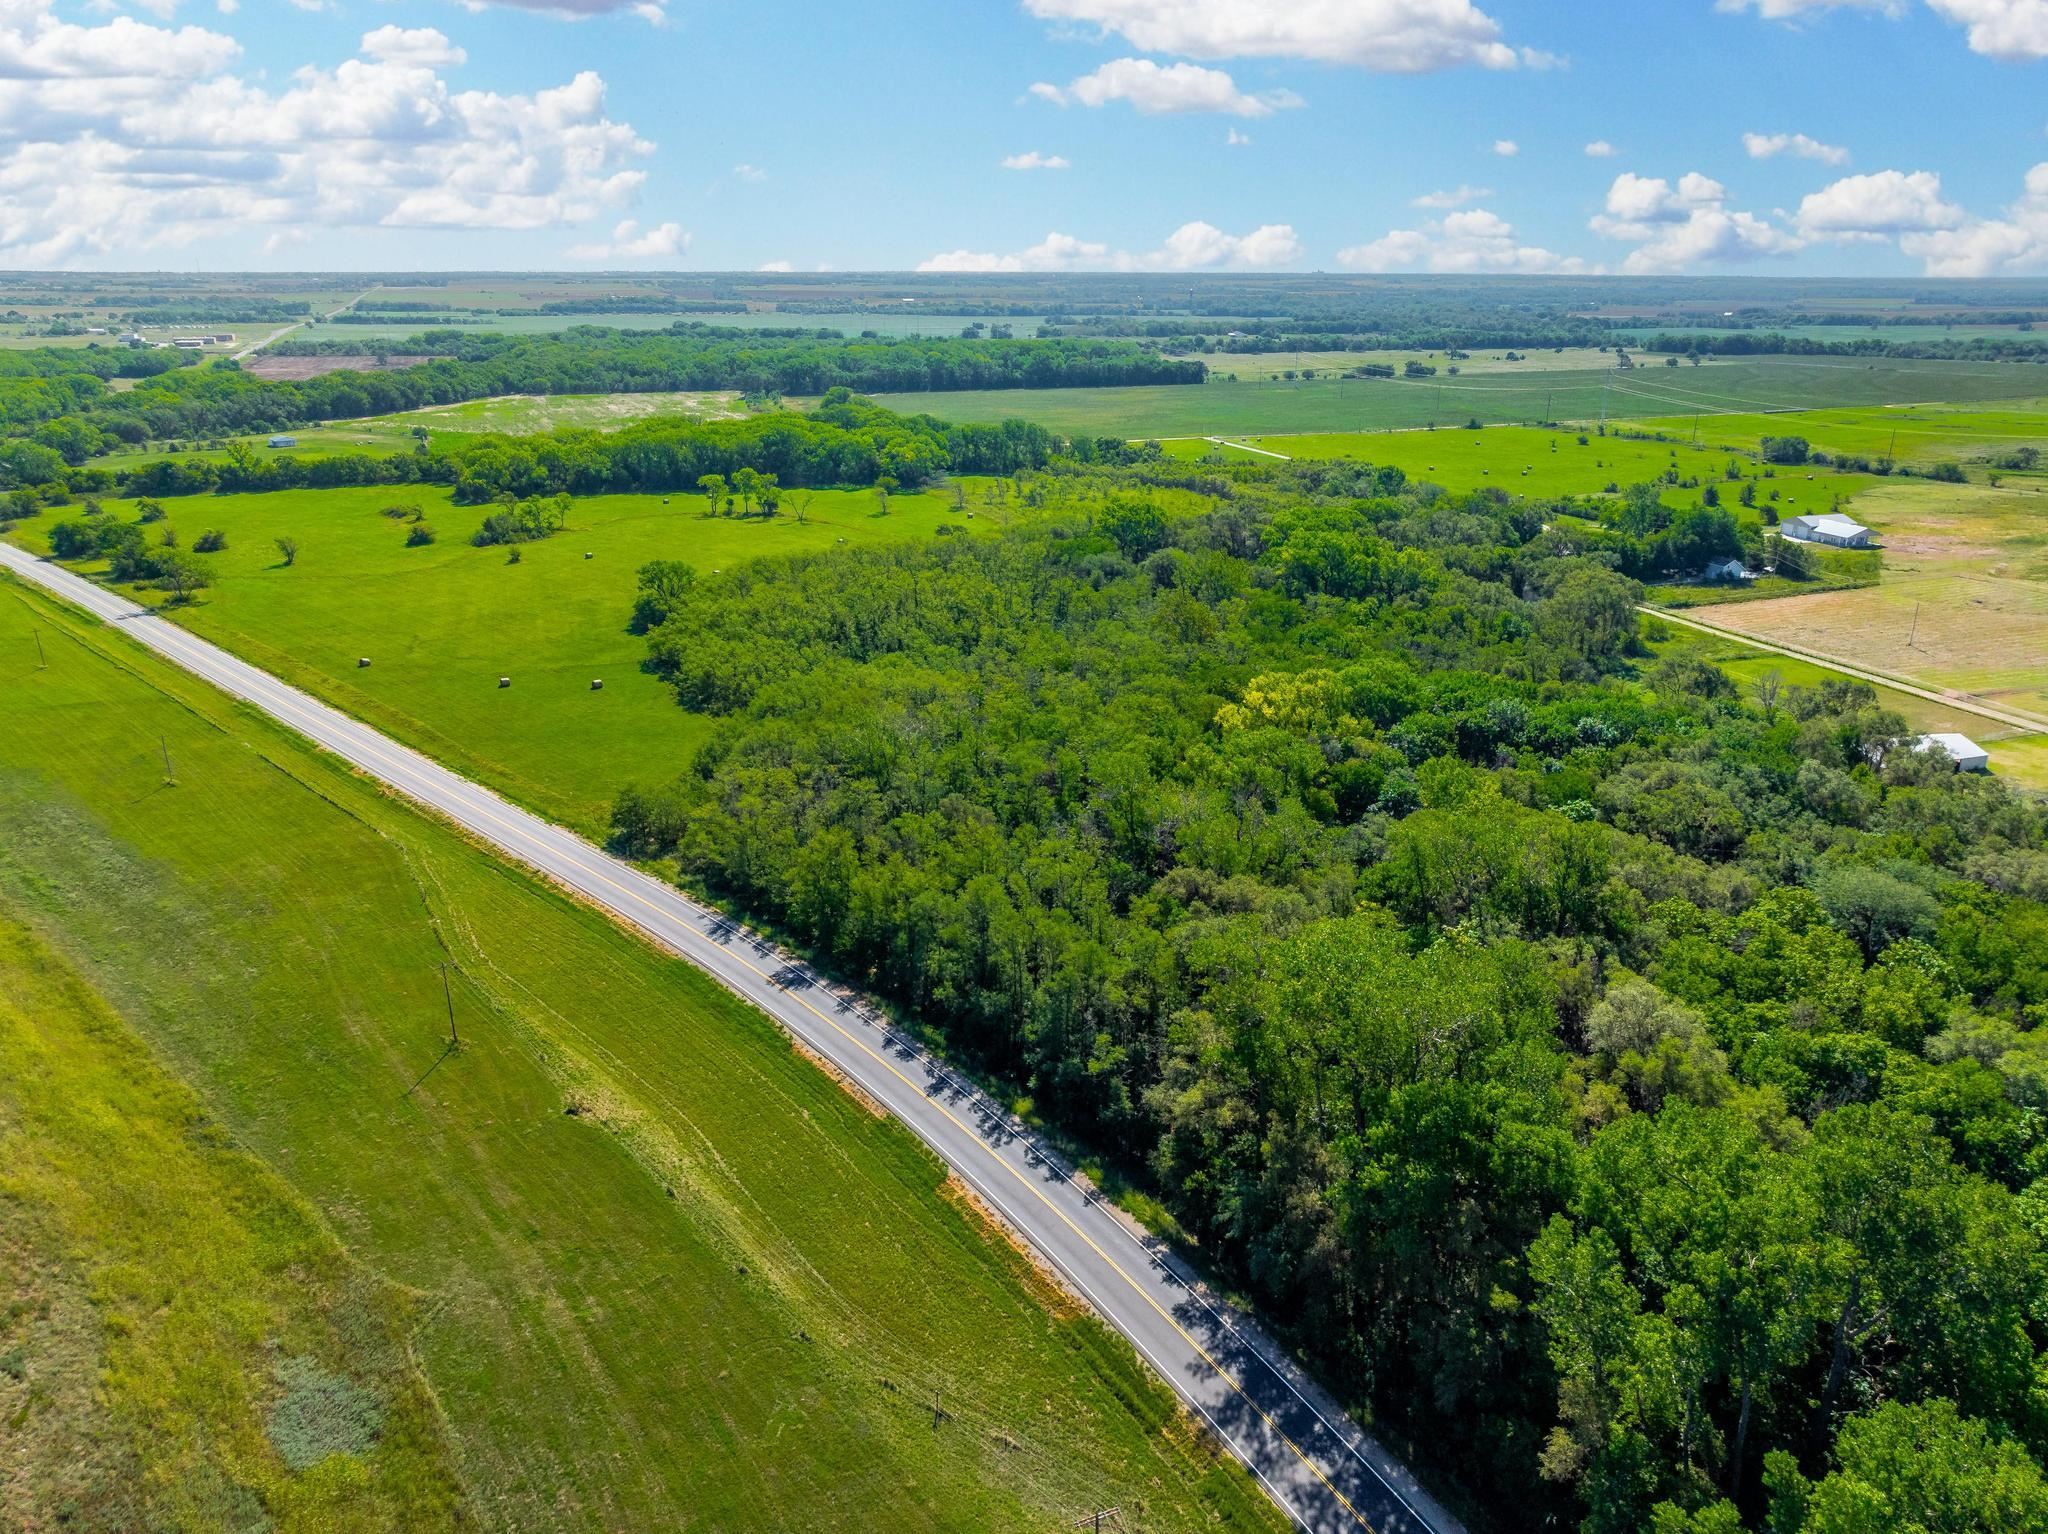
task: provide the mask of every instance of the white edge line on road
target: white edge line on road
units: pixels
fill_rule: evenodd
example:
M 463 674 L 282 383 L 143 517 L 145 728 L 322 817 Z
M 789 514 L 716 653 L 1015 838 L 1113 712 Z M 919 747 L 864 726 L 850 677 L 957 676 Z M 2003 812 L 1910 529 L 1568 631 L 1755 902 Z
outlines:
M 414 780 L 412 788 L 389 777 L 385 778 L 412 802 L 438 817 L 459 820 L 449 809 L 422 796 L 436 785 L 460 799 L 467 814 L 494 824 L 536 850 L 580 865 L 585 876 L 606 884 L 662 915 L 660 907 L 639 892 L 621 885 L 591 861 L 614 866 L 665 899 L 673 900 L 701 921 L 729 925 L 747 944 L 832 994 L 833 986 L 806 965 L 720 912 L 702 906 L 685 893 L 615 859 L 570 832 L 501 800 L 499 796 L 417 751 L 389 740 L 377 731 L 88 579 L 7 545 L 0 545 L 0 561 L 33 580 L 36 585 L 103 619 L 132 629 L 138 641 L 291 727 L 317 749 L 349 759 L 293 725 L 286 712 L 352 737 L 353 749 Z M 1108 1264 L 1190 1347 L 1215 1376 L 1238 1394 L 1358 1523 L 1371 1527 L 1310 1456 L 1250 1395 L 1245 1388 L 1148 1293 L 1128 1271 L 969 1126 L 860 1040 L 785 986 L 716 939 L 684 922 L 678 925 L 836 1031 L 957 1127 L 964 1137 L 1033 1192 L 1055 1217 Z M 1159 1266 L 1170 1284 L 1190 1297 L 1256 1360 L 1407 1513 L 1425 1528 L 1436 1526 L 1417 1510 L 1405 1491 L 1361 1451 L 1357 1440 L 1367 1437 L 1352 1424 L 1349 1432 L 1337 1427 L 1261 1345 L 1250 1338 L 1194 1285 L 1185 1282 L 1120 1219 L 1105 1211 L 1105 1222 L 1136 1247 L 1149 1266 Z M 1214 1418 L 1208 1408 L 1176 1387 L 1175 1393 L 1196 1409 L 1262 1484 L 1282 1509 L 1306 1528 L 1306 1521 Z M 945 1163 L 962 1172 L 1028 1241 L 1028 1232 L 1013 1212 L 965 1167 L 956 1164 L 941 1145 L 911 1119 L 891 1114 L 925 1141 Z M 1059 1182 L 1071 1181 L 1060 1158 L 1002 1110 L 995 1115 L 1007 1131 L 1022 1137 Z M 580 890 L 636 929 L 702 971 L 707 967 L 685 956 L 668 937 L 601 895 Z M 938 1080 L 973 1103 L 995 1106 L 980 1090 L 957 1080 L 920 1048 L 912 1056 L 926 1062 Z M 1039 1249 L 1083 1294 L 1106 1321 L 1110 1314 L 1087 1286 L 1055 1254 Z M 222 664 L 240 683 L 230 687 L 198 671 L 201 664 Z M 501 843 L 499 847 L 552 882 L 562 883 L 560 876 Z M 1164 1380 L 1176 1380 L 1135 1336 L 1125 1335 Z M 541 828 L 544 837 L 494 812 L 500 806 Z M 758 1002 L 739 991 L 740 997 L 759 1008 Z

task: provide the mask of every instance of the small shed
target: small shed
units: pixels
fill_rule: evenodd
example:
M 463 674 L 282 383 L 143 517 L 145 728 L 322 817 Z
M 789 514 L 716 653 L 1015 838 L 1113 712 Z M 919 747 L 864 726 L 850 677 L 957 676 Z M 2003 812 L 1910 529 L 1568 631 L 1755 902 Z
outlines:
M 1969 738 L 1959 733 L 1945 732 L 1923 735 L 1916 743 L 1916 749 L 1925 752 L 1942 752 L 1952 760 L 1959 771 L 1986 772 L 1990 770 L 1988 752 Z
M 1785 536 L 1796 540 L 1849 548 L 1869 548 L 1873 537 L 1871 530 L 1849 517 L 1836 513 L 1820 513 L 1797 516 L 1786 521 L 1781 530 Z
M 1754 578 L 1739 558 L 1727 558 L 1709 563 L 1703 573 L 1704 580 L 1711 582 L 1736 582 Z
M 273 449 L 297 447 L 297 439 L 290 435 L 273 435 L 268 440 L 267 445 Z

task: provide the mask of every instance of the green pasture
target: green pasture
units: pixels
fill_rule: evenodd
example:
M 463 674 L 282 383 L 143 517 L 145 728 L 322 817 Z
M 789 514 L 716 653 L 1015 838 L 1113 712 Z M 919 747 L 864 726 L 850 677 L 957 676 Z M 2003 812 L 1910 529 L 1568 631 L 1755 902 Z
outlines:
M 889 408 L 963 422 L 993 422 L 1020 416 L 1065 433 L 1137 439 L 1218 435 L 1345 432 L 1460 425 L 1474 418 L 1486 423 L 1597 422 L 1605 409 L 1610 418 L 1683 417 L 1729 413 L 1879 405 L 1920 400 L 1973 401 L 2026 399 L 2041 393 L 2045 374 L 2034 365 L 1813 359 L 1746 359 L 1697 369 L 1691 367 L 1483 374 L 1422 380 L 1320 379 L 1311 381 L 1072 389 L 933 392 L 877 396 Z
M 799 524 L 790 499 L 775 520 L 706 517 L 702 496 L 619 495 L 578 499 L 563 533 L 522 547 L 515 565 L 504 548 L 469 544 L 488 508 L 455 506 L 443 487 L 396 487 L 172 498 L 166 522 L 186 547 L 209 528 L 227 534 L 227 550 L 204 557 L 217 583 L 173 615 L 190 628 L 546 814 L 586 832 L 602 832 L 616 791 L 627 782 L 663 782 L 679 771 L 701 738 L 702 722 L 678 707 L 666 686 L 641 669 L 646 641 L 628 632 L 638 567 L 654 559 L 683 559 L 705 574 L 760 556 L 930 538 L 942 527 L 975 527 L 943 494 L 894 495 L 884 517 L 872 492 L 821 491 Z M 408 524 L 379 514 L 381 508 L 417 504 L 439 536 L 433 546 L 407 547 Z M 79 512 L 68 507 L 16 525 L 13 540 L 44 553 L 51 523 Z M 288 534 L 301 545 L 295 565 L 285 567 L 273 541 Z M 133 519 L 133 502 L 108 500 L 105 515 Z
M 1874 408 L 1816 408 L 1793 415 L 1709 414 L 1698 422 L 1702 435 L 1717 444 L 1754 452 L 1763 436 L 1801 436 L 1820 449 L 1877 458 L 1891 456 L 1901 463 L 1923 465 L 1946 460 L 1967 462 L 2030 445 L 2048 448 L 2048 398 L 2032 395 L 2007 401 L 1916 403 Z M 1692 431 L 1694 423 L 1690 416 L 1650 415 L 1636 423 L 1648 430 Z M 2033 380 L 2035 391 L 2041 388 L 2042 376 L 2015 363 L 2016 377 Z
M 239 1529 L 266 1515 L 278 1529 L 454 1530 L 460 1495 L 439 1410 L 407 1344 L 414 1299 L 353 1262 L 315 1211 L 214 1125 L 199 1098 L 168 1074 L 71 964 L 10 914 L 0 896 L 0 1420 L 8 1424 L 0 1513 L 12 1528 L 168 1529 Z M 0 766 L 0 802 L 27 768 L 10 754 Z M 331 1418 L 306 1408 L 319 1401 L 353 1407 Z
M 469 1529 L 1050 1529 L 1111 1504 L 1146 1530 L 1280 1529 L 1282 1521 L 1246 1476 L 1211 1452 L 1123 1343 L 1068 1303 L 952 1193 L 939 1163 L 798 1055 L 770 1023 L 696 971 L 645 945 L 107 630 L 11 582 L 0 585 L 0 970 L 8 1070 L 0 1072 L 11 1155 L 0 1166 L 0 1231 L 28 1216 L 81 1234 L 51 1308 L 0 1312 L 23 1333 L 22 1373 L 40 1381 L 50 1346 L 111 1349 L 123 1372 L 58 1360 L 87 1382 L 35 1398 L 9 1433 L 65 1403 L 114 1415 L 174 1496 L 213 1497 L 214 1514 L 154 1518 L 151 1528 L 398 1531 L 434 1526 L 426 1500 L 379 1520 L 368 1482 L 330 1453 L 305 1475 L 358 1495 L 319 1517 L 290 1517 L 233 1487 L 275 1470 L 247 1425 L 317 1455 L 345 1434 L 369 1473 L 410 1453 L 428 1487 L 433 1433 L 444 1433 Z M 357 1347 L 375 1328 L 321 1310 L 354 1271 L 362 1294 L 402 1296 L 406 1359 Z M 157 1084 L 95 995 L 198 1097 Z M 439 1428 L 400 1399 L 415 1365 L 430 1390 Z M 229 1146 L 258 1156 L 306 1202 L 300 1207 Z M 136 1472 L 117 1442 L 99 1441 L 117 1481 Z M 275 1399 L 309 1390 L 307 1410 L 264 1416 Z M 24 1010 L 39 1063 L 16 1070 Z M 243 1438 L 201 1441 L 212 1420 L 238 1422 Z
M 1398 467 L 1411 478 L 1458 491 L 1495 487 L 1516 495 L 1551 497 L 1602 493 L 1606 488 L 1656 480 L 1675 467 L 1681 478 L 1716 483 L 1729 508 L 1739 514 L 1740 483 L 1725 478 L 1731 464 L 1744 479 L 1755 480 L 1759 506 L 1774 505 L 1783 517 L 1828 508 L 1838 499 L 1852 498 L 1873 482 L 1872 477 L 1837 474 L 1827 470 L 1779 469 L 1765 480 L 1758 465 L 1721 447 L 1694 446 L 1689 437 L 1664 441 L 1498 425 L 1480 430 L 1452 429 L 1285 435 L 1250 435 L 1227 440 L 1294 459 L 1344 459 Z M 1198 462 L 1217 452 L 1232 461 L 1273 462 L 1272 458 L 1198 439 L 1169 441 L 1161 445 L 1171 456 Z M 1675 503 L 1697 502 L 1699 490 L 1673 488 L 1667 494 Z
M 1456 366 L 1460 376 L 1594 370 L 1613 367 L 1613 356 L 1590 348 L 1520 350 L 1513 348 L 1476 351 L 1453 362 L 1445 353 L 1410 350 L 1324 351 L 1253 353 L 1216 352 L 1183 354 L 1182 360 L 1203 361 L 1214 373 L 1233 376 L 1241 382 L 1284 380 L 1284 374 L 1309 369 L 1318 372 L 1343 372 L 1368 364 L 1391 365 L 1398 369 L 1411 360 L 1438 367 L 1440 377 L 1451 383 L 1447 369 Z M 1506 350 L 1516 350 L 1519 361 L 1507 361 Z M 1706 369 L 1725 368 L 1729 363 L 1707 363 Z

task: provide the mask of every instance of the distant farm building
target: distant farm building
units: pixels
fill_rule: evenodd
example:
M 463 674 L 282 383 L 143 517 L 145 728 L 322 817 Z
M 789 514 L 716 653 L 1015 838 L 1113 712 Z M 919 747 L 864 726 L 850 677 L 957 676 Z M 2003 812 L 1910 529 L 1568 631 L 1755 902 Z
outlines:
M 202 349 L 208 342 L 203 338 L 191 337 L 189 338 L 174 338 L 171 344 L 174 349 L 187 350 L 193 350 Z
M 1730 558 L 1708 564 L 1704 572 L 1704 579 L 1711 582 L 1734 581 L 1741 581 L 1753 578 L 1740 559 Z
M 1989 753 L 1967 737 L 1957 733 L 1934 733 L 1920 737 L 1916 744 L 1916 749 L 1925 752 L 1940 752 L 1948 756 L 1960 771 L 1989 772 Z
M 1872 541 L 1872 531 L 1849 517 L 1836 513 L 1800 515 L 1785 521 L 1782 527 L 1783 535 L 1796 540 L 1849 548 L 1869 548 Z
M 232 344 L 236 338 L 233 333 L 215 333 L 207 339 L 216 344 Z
M 271 448 L 275 449 L 296 447 L 298 445 L 296 437 L 288 435 L 274 435 L 268 439 L 267 445 Z

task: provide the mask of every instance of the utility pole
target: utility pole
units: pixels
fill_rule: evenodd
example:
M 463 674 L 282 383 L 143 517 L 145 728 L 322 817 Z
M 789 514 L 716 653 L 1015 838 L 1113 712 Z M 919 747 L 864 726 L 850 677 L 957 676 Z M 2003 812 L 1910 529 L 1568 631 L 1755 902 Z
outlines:
M 1109 1507 L 1081 1517 L 1075 1520 L 1072 1527 L 1078 1528 L 1087 1527 L 1093 1530 L 1095 1534 L 1100 1534 L 1106 1520 L 1120 1524 L 1119 1507 Z
M 448 964 L 444 961 L 441 966 L 441 970 L 444 986 L 444 999 L 450 1031 L 450 1052 L 459 1052 L 460 1048 L 459 1034 L 452 1004 L 452 990 L 450 985 Z
M 934 1433 L 938 1430 L 947 1415 L 943 1410 L 941 1388 L 934 1384 L 932 1409 L 933 1419 L 932 1425 Z
M 1603 378 L 1603 385 L 1601 405 L 1600 435 L 1605 436 L 1608 416 L 1608 388 L 1610 380 Z
M 1907 648 L 1914 648 L 1917 637 L 1917 625 L 1922 605 L 1916 601 Z
M 164 782 L 166 786 L 176 786 L 176 781 L 171 760 L 169 755 L 166 736 L 160 736 L 160 746 L 162 753 L 164 769 Z
M 47 669 L 47 663 L 43 645 L 40 636 L 40 629 L 33 630 L 38 656 L 38 670 Z

